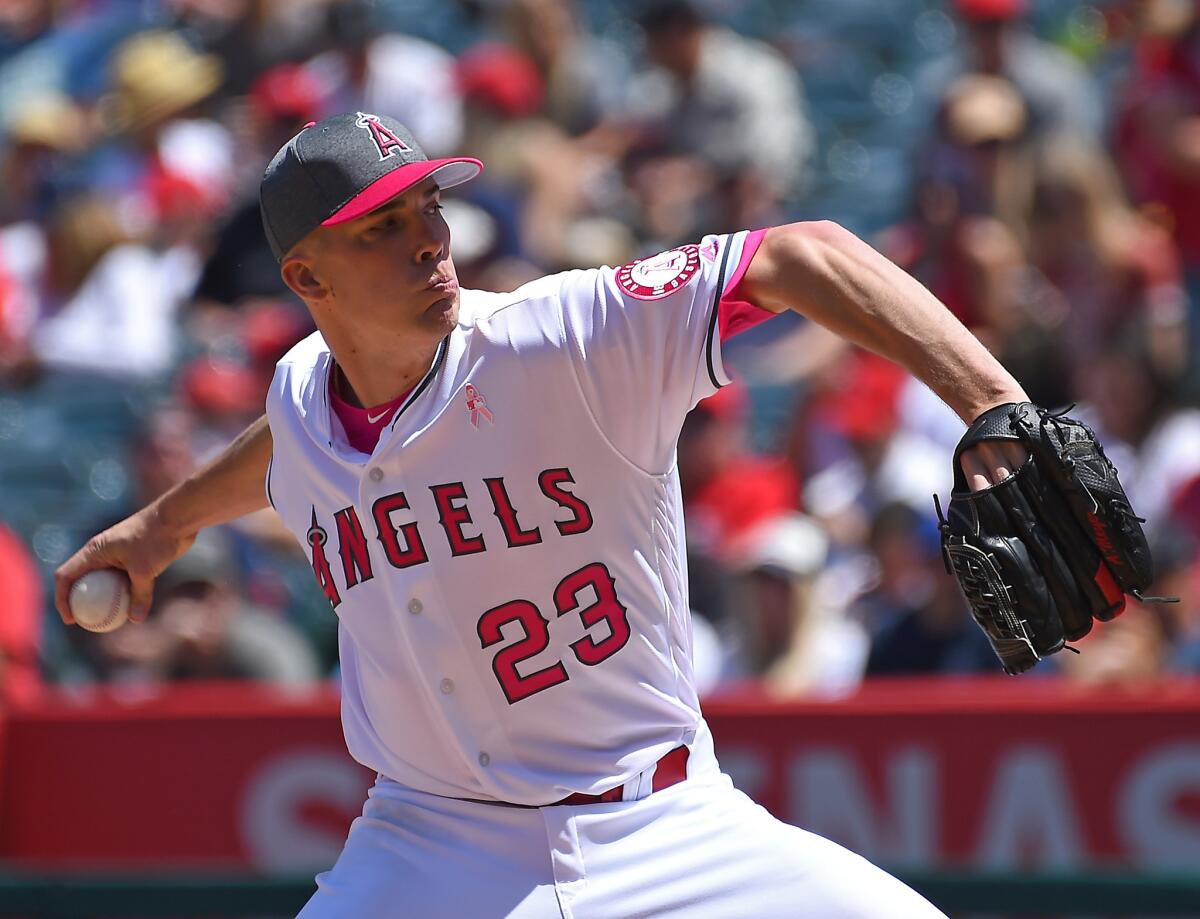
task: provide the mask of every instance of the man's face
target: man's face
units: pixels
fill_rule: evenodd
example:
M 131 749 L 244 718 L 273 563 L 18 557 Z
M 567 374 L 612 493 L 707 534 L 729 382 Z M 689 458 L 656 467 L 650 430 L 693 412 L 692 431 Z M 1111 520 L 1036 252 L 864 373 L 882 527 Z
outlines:
M 372 212 L 347 223 L 316 230 L 297 247 L 296 257 L 304 260 L 326 292 L 316 303 L 310 302 L 319 326 L 333 321 L 364 335 L 393 334 L 444 337 L 457 324 L 459 293 L 456 271 L 450 256 L 450 232 L 441 212 L 439 188 L 430 178 Z

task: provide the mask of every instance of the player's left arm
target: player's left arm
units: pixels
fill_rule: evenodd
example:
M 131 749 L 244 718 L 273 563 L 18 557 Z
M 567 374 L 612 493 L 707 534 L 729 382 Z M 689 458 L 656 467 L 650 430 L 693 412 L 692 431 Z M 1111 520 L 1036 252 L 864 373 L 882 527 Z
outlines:
M 927 385 L 968 424 L 988 409 L 1004 403 L 1029 401 L 1021 386 L 990 352 L 923 285 L 855 235 L 831 221 L 793 223 L 769 229 L 747 268 L 742 287 L 751 303 L 772 313 L 794 310 L 849 340 L 900 364 Z M 996 442 L 963 456 L 963 466 L 975 488 L 1001 480 L 1024 456 L 1011 444 Z

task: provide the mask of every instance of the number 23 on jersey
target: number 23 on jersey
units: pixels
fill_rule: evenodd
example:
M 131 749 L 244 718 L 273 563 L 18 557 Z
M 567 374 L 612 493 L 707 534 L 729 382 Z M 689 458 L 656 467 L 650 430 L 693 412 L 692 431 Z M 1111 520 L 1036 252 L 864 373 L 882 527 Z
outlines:
M 604 563 L 593 562 L 565 576 L 554 590 L 552 599 L 557 618 L 574 613 L 579 616 L 587 633 L 569 646 L 578 661 L 587 666 L 599 665 L 625 646 L 631 636 L 627 611 L 617 598 L 615 581 Z M 550 643 L 549 622 L 535 604 L 527 599 L 515 599 L 490 609 L 483 614 L 477 626 L 482 649 L 501 643 L 503 627 L 511 623 L 519 623 L 524 634 L 517 641 L 500 649 L 493 658 L 493 671 L 510 705 L 570 679 L 561 660 L 523 676 L 518 670 L 518 665 L 544 651 Z M 589 587 L 594 590 L 596 601 L 590 605 L 580 608 L 580 594 Z

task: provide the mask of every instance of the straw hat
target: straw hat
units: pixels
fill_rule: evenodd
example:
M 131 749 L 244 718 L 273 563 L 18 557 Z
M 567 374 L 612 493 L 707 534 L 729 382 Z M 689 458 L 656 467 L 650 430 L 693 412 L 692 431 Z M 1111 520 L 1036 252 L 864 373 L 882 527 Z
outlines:
M 223 66 L 217 57 L 196 52 L 178 33 L 162 30 L 152 30 L 137 34 L 120 45 L 115 53 L 111 68 L 113 91 L 104 101 L 107 124 L 115 131 L 133 130 L 162 121 L 184 110 L 212 94 L 223 80 Z
M 69 97 L 57 92 L 48 92 L 31 97 L 19 105 L 8 126 L 8 135 L 13 143 L 29 145 L 64 151 L 75 151 L 83 148 L 88 141 L 89 127 L 84 113 Z

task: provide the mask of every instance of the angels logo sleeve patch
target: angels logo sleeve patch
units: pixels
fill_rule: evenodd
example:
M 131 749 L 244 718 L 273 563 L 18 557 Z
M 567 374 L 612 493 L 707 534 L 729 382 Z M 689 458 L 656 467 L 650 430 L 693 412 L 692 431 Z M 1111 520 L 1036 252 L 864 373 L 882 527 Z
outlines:
M 616 269 L 616 280 L 623 291 L 632 297 L 642 300 L 656 300 L 669 296 L 690 282 L 700 270 L 700 248 L 696 245 L 686 245 L 643 259 L 636 260 Z
M 592 418 L 619 452 L 638 467 L 658 474 L 671 467 L 674 443 L 685 415 L 695 403 L 729 381 L 722 364 L 717 303 L 740 259 L 746 232 L 715 235 L 619 266 L 563 273 L 557 289 L 563 338 L 572 356 L 572 366 Z

